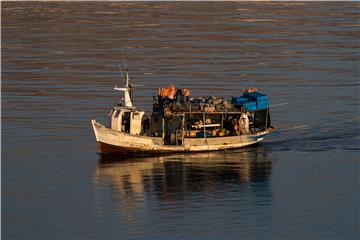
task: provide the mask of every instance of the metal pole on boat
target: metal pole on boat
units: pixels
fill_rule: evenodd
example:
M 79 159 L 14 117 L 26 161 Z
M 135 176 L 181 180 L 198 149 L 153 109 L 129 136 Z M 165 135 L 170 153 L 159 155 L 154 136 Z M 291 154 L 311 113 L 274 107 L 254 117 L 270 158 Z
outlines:
M 205 113 L 203 113 L 203 123 L 204 129 L 203 127 L 204 133 L 204 138 L 206 138 L 206 129 L 205 125 L 206 119 Z
M 221 117 L 221 129 L 223 129 L 224 115 L 222 112 Z
M 130 78 L 128 73 L 128 69 L 126 69 L 126 73 L 124 77 L 124 87 L 122 88 L 118 88 L 115 84 L 114 90 L 124 91 L 124 104 L 125 106 L 130 108 L 133 107 L 132 90 L 130 83 Z
M 268 121 L 269 107 L 269 103 L 268 106 L 266 110 L 266 114 L 265 119 L 266 117 L 266 122 L 264 123 L 266 123 L 265 127 L 265 131 L 268 127 Z
M 184 141 L 185 131 L 185 113 L 183 113 L 182 116 L 182 145 L 184 145 Z
M 163 117 L 162 119 L 162 137 L 164 140 L 165 136 L 165 121 Z

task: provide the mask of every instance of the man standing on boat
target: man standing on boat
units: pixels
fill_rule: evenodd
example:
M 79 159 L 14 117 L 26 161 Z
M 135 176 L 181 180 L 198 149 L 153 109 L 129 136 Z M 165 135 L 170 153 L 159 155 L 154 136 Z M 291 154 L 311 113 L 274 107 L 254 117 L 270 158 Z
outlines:
M 142 122 L 143 132 L 144 135 L 149 135 L 150 125 L 150 121 L 148 117 L 146 116 L 148 115 L 144 115 Z
M 239 120 L 239 126 L 240 134 L 242 135 L 249 134 L 249 121 L 248 114 L 246 112 L 242 112 Z

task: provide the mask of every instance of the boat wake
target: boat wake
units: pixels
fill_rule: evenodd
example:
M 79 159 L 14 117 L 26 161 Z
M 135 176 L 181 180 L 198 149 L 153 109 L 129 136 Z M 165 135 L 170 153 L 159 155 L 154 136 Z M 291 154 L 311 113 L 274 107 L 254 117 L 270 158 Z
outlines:
M 277 130 L 271 134 L 272 138 L 267 141 L 266 145 L 270 147 L 271 150 L 276 151 L 302 151 L 306 152 L 315 151 L 344 150 L 360 150 L 359 142 L 359 135 L 360 131 L 358 123 L 359 122 L 354 119 L 348 121 L 344 121 L 340 123 L 336 123 L 324 125 L 317 124 L 311 125 L 301 125 L 290 128 Z

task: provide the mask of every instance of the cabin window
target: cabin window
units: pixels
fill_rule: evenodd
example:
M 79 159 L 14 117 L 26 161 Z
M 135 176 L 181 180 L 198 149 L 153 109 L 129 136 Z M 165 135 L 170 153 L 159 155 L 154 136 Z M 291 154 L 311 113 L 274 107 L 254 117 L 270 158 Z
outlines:
M 114 118 L 118 118 L 120 112 L 121 111 L 117 110 L 114 116 Z
M 133 113 L 133 119 L 135 120 L 139 120 L 140 119 L 139 114 L 140 113 Z

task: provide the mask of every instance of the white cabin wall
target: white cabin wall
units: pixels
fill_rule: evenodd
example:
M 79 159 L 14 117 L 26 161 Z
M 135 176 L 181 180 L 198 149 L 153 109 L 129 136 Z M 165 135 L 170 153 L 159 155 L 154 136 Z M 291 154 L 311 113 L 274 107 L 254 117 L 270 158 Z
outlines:
M 112 130 L 121 131 L 122 125 L 122 120 L 123 112 L 118 110 L 114 110 L 112 113 L 111 118 L 111 128 Z
M 130 129 L 130 134 L 139 134 L 141 133 L 142 125 L 142 118 L 144 114 L 144 112 L 131 112 Z
M 116 117 L 115 119 L 115 115 L 118 110 L 114 110 L 112 113 L 111 118 L 111 129 L 113 130 L 117 130 L 117 122 L 118 124 L 117 119 Z

